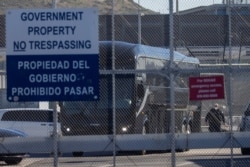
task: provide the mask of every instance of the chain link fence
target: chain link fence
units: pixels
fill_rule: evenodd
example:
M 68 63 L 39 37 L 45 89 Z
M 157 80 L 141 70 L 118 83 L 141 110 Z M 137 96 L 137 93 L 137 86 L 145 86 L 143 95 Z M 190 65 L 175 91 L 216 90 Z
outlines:
M 9 110 L 0 110 L 2 136 L 0 153 L 3 157 L 10 156 L 4 159 L 5 163 L 23 166 L 74 166 L 74 162 L 87 166 L 243 166 L 248 164 L 249 160 L 244 156 L 250 154 L 249 133 L 250 126 L 249 85 L 250 27 L 249 29 L 250 18 L 249 1 L 226 0 L 220 1 L 192 1 L 178 0 L 174 1 L 124 0 L 36 0 L 1 0 L 0 5 L 0 57 L 1 76 L 0 81 L 0 108 Z M 99 73 L 100 101 L 94 101 L 65 101 L 31 102 L 8 102 L 6 92 L 6 45 L 5 12 L 10 9 L 31 9 L 86 8 L 97 7 L 99 11 Z M 200 89 L 200 94 L 204 98 L 190 99 L 191 91 L 190 78 L 201 79 L 201 85 L 219 76 L 223 78 L 223 98 L 209 97 L 218 89 Z M 219 104 L 219 108 L 224 116 L 220 118 L 221 126 L 218 132 L 212 132 L 206 116 L 215 103 Z M 28 153 L 31 158 L 19 159 Z M 36 127 L 38 123 L 47 128 Z M 13 135 L 20 138 L 8 137 Z

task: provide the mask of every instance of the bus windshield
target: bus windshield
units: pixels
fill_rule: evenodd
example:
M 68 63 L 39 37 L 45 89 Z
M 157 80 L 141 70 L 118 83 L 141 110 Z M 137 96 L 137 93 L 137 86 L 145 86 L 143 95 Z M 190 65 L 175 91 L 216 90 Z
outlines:
M 100 80 L 100 88 L 101 92 L 99 101 L 72 101 L 64 102 L 64 114 L 76 114 L 81 113 L 82 115 L 83 111 L 86 114 L 91 111 L 91 113 L 95 112 L 96 113 L 97 112 L 101 114 L 105 114 L 105 111 L 109 111 L 113 108 L 112 99 L 112 80 L 111 76 L 102 76 Z M 134 77 L 133 75 L 121 76 L 117 75 L 119 76 L 116 76 L 115 84 L 116 82 L 115 91 L 115 105 L 116 109 L 123 111 L 131 108 L 133 101 L 134 91 L 135 87 L 134 82 Z M 125 89 L 120 89 L 123 88 Z

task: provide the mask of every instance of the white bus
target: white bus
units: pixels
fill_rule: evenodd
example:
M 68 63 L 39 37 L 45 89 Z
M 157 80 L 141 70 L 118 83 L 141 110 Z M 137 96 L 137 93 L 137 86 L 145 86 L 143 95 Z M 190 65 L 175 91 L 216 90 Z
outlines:
M 170 124 L 169 105 L 170 107 L 170 80 L 168 75 L 164 76 L 158 71 L 167 69 L 170 59 L 170 53 L 169 49 L 149 46 L 124 42 L 115 41 L 115 70 L 131 70 L 131 73 L 119 73 L 115 74 L 115 88 L 116 134 L 129 134 L 142 133 L 145 128 L 147 133 L 168 133 Z M 107 72 L 112 70 L 112 41 L 101 41 L 99 44 L 99 69 L 107 73 L 100 73 L 100 101 L 68 101 L 60 102 L 60 117 L 63 135 L 67 136 L 82 135 L 92 135 L 113 134 L 113 105 L 112 101 L 113 97 L 112 90 L 112 72 Z M 180 132 L 182 128 L 183 114 L 188 108 L 189 102 L 188 76 L 180 74 L 174 79 L 176 101 L 175 99 L 176 117 L 178 117 L 177 128 Z M 189 57 L 174 51 L 174 62 L 175 68 L 186 69 L 196 69 L 199 65 L 199 60 L 193 57 Z M 146 70 L 143 72 L 136 72 L 136 70 Z M 149 122 L 145 121 L 145 117 Z

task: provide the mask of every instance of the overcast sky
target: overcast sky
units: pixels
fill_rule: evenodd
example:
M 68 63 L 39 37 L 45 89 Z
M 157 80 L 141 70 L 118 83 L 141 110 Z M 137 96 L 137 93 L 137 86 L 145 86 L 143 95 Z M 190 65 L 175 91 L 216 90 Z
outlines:
M 136 3 L 140 2 L 140 5 L 144 7 L 152 10 L 157 12 L 164 13 L 168 13 L 169 11 L 169 0 L 132 0 Z M 223 0 L 178 0 L 179 4 L 179 11 L 195 7 L 200 6 L 205 6 L 213 4 L 221 4 Z M 174 11 L 175 13 L 176 4 L 176 0 L 173 0 Z

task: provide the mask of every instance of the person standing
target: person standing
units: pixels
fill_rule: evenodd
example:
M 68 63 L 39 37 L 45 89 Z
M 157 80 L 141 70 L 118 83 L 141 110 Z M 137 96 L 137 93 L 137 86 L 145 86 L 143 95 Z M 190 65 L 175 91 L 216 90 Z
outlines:
M 214 108 L 211 109 L 207 114 L 205 118 L 205 122 L 208 123 L 209 127 L 209 131 L 212 132 L 220 132 L 221 130 L 221 122 L 225 123 L 225 119 L 224 115 L 220 109 L 219 110 L 219 105 L 216 103 L 215 102 Z

